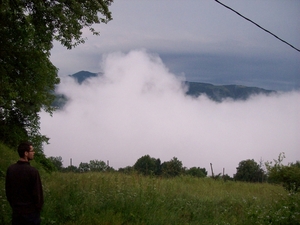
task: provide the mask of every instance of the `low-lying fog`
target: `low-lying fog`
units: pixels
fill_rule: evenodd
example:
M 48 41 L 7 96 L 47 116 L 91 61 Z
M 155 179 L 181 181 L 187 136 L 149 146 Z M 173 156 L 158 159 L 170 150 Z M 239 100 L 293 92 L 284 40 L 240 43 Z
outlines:
M 113 53 L 105 56 L 100 64 L 104 75 L 92 78 L 80 85 L 71 78 L 63 78 L 57 91 L 66 95 L 70 99 L 63 110 L 55 112 L 52 117 L 45 113 L 41 113 L 41 132 L 50 138 L 50 144 L 44 147 L 45 155 L 50 156 L 62 156 L 64 165 L 68 167 L 71 157 L 74 165 L 96 159 L 108 162 L 115 169 L 132 165 L 141 157 L 147 154 L 164 162 L 176 157 L 188 168 L 195 166 L 207 169 L 210 175 L 210 163 L 212 163 L 215 174 L 221 173 L 225 167 L 225 173 L 231 176 L 235 173 L 239 162 L 248 159 L 254 159 L 257 163 L 276 160 L 280 152 L 285 152 L 286 158 L 284 163 L 300 161 L 300 92 L 281 93 L 270 96 L 254 96 L 246 101 L 236 101 L 228 100 L 221 103 L 216 103 L 203 96 L 196 98 L 184 95 L 186 88 L 181 85 L 181 80 L 175 75 L 170 73 L 158 56 L 137 50 L 127 54 Z

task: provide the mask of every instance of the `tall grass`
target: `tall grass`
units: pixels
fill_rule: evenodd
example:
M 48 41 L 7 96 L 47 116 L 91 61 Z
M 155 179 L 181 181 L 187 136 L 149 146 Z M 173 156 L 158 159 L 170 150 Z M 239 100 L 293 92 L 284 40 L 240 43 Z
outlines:
M 300 224 L 300 200 L 299 195 L 289 195 L 282 187 L 266 184 L 251 184 L 247 183 L 218 181 L 207 178 L 178 177 L 173 179 L 163 179 L 116 173 L 88 173 L 82 174 L 66 173 L 56 173 L 44 179 L 45 203 L 42 215 L 44 224 L 158 224 L 255 224 Z
M 48 174 L 33 162 L 32 165 L 38 167 L 42 177 L 45 198 L 45 202 L 42 213 L 42 224 L 73 225 L 93 225 L 97 224 L 112 225 L 127 224 L 158 225 L 213 224 L 217 225 L 228 224 L 275 224 L 281 225 L 286 224 L 293 225 L 300 224 L 300 194 L 290 194 L 281 187 L 264 183 L 260 184 L 215 180 L 208 178 L 196 178 L 185 176 L 170 179 L 153 177 L 146 177 L 135 174 L 128 175 L 120 173 L 97 172 L 81 173 L 56 173 Z M 18 159 L 16 152 L 6 150 L 0 143 L 0 224 L 10 224 L 11 210 L 5 196 L 4 181 L 5 176 L 4 172 L 9 165 Z

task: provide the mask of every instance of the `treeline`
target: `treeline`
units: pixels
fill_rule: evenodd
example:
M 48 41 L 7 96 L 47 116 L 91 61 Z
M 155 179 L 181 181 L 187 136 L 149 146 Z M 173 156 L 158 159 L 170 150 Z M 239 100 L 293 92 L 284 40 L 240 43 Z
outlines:
M 207 177 L 207 172 L 205 168 L 195 167 L 189 168 L 183 167 L 182 162 L 175 157 L 168 161 L 161 163 L 161 159 L 156 159 L 147 155 L 145 155 L 138 159 L 133 166 L 129 166 L 116 170 L 108 165 L 109 164 L 101 160 L 92 160 L 88 163 L 84 162 L 81 162 L 78 167 L 71 165 L 67 167 L 63 167 L 63 162 L 61 157 L 51 157 L 47 158 L 54 164 L 56 170 L 62 172 L 76 172 L 80 173 L 89 172 L 103 172 L 107 171 L 112 172 L 133 173 L 135 172 L 144 175 L 158 176 L 169 177 L 175 177 L 181 175 L 190 175 L 196 177 Z
M 201 178 L 207 177 L 208 173 L 205 168 L 195 167 L 188 168 L 184 167 L 181 161 L 175 157 L 168 161 L 162 163 L 160 159 L 154 158 L 148 155 L 145 155 L 138 159 L 133 166 L 129 166 L 116 170 L 103 161 L 99 160 L 90 160 L 90 163 L 81 162 L 78 167 L 71 165 L 67 167 L 63 167 L 62 157 L 49 157 L 48 160 L 52 163 L 55 170 L 62 172 L 74 172 L 78 173 L 93 172 L 120 172 L 128 174 L 131 173 L 136 173 L 147 176 L 153 176 L 170 178 L 178 176 L 186 175 Z M 296 163 L 290 163 L 287 165 L 283 165 L 283 161 L 285 157 L 285 153 L 281 153 L 278 157 L 278 159 L 272 162 L 260 163 L 255 162 L 253 159 L 242 160 L 236 169 L 236 173 L 231 177 L 227 174 L 222 174 L 220 173 L 216 175 L 212 174 L 211 178 L 218 179 L 251 182 L 265 182 L 281 184 L 289 191 L 296 192 L 300 190 L 300 161 L 296 161 Z

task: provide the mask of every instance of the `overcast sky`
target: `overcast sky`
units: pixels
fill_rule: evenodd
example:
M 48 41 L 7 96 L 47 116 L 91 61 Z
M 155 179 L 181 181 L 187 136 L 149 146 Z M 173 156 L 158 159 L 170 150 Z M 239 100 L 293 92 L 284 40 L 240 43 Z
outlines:
M 87 70 L 91 72 L 101 72 L 100 62 L 103 54 L 118 51 L 127 52 L 131 50 L 143 48 L 152 53 L 158 54 L 170 70 L 176 74 L 184 74 L 187 80 L 217 84 L 238 84 L 278 90 L 290 90 L 300 87 L 300 53 L 236 14 L 212 0 L 203 0 L 199 1 L 191 0 L 116 0 L 110 7 L 114 19 L 108 23 L 95 26 L 100 32 L 100 36 L 94 36 L 85 31 L 83 36 L 87 37 L 86 43 L 72 50 L 68 50 L 55 43 L 51 58 L 54 65 L 60 69 L 59 74 L 64 75 L 73 74 L 81 70 Z M 300 1 L 296 0 L 283 1 L 279 0 L 253 0 L 249 1 L 231 0 L 223 0 L 224 3 L 296 47 L 300 49 Z
M 45 113 L 41 114 L 41 122 L 42 133 L 50 137 L 50 145 L 45 146 L 46 156 L 62 156 L 66 167 L 72 157 L 74 165 L 94 159 L 110 161 L 110 165 L 116 169 L 134 164 L 137 159 L 147 154 L 155 158 L 160 158 L 162 162 L 177 157 L 188 168 L 193 166 L 204 167 L 210 172 L 209 162 L 213 164 L 216 173 L 221 173 L 223 169 L 230 175 L 234 174 L 240 161 L 248 159 L 271 161 L 277 158 L 280 152 L 285 152 L 287 157 L 286 162 L 294 162 L 300 159 L 299 149 L 300 145 L 300 93 L 296 91 L 300 86 L 300 53 L 222 6 L 214 1 L 170 0 L 117 0 L 111 7 L 114 19 L 107 24 L 96 26 L 101 31 L 101 36 L 93 36 L 85 32 L 87 42 L 73 50 L 67 50 L 55 43 L 51 58 L 54 65 L 60 69 L 59 73 L 62 79 L 57 91 L 67 95 L 70 99 L 64 110 L 55 112 L 52 118 Z M 279 0 L 251 1 L 223 0 L 223 2 L 295 46 L 300 48 L 300 1 L 283 1 Z M 184 95 L 185 88 L 181 86 L 181 79 L 216 84 L 236 84 L 288 91 L 270 96 L 256 96 L 246 101 L 234 102 L 230 100 L 218 104 L 202 96 L 196 99 Z M 73 74 L 81 70 L 93 72 L 103 72 L 103 76 L 94 78 L 79 86 L 64 75 Z

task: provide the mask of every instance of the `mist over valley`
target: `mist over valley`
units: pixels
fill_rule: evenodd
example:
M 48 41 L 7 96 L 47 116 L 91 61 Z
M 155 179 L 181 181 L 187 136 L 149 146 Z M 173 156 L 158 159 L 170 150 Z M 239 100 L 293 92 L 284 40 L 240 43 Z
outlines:
M 138 158 L 147 154 L 162 161 L 167 161 L 176 156 L 188 168 L 195 166 L 205 168 L 210 171 L 209 164 L 213 164 L 215 173 L 221 173 L 225 167 L 225 173 L 231 175 L 235 173 L 239 162 L 246 159 L 253 159 L 257 161 L 271 161 L 277 158 L 280 152 L 285 152 L 286 162 L 294 162 L 299 159 L 300 136 L 299 131 L 300 94 L 296 91 L 282 92 L 238 85 L 218 85 L 196 82 L 190 82 L 181 77 L 170 72 L 161 59 L 156 55 L 150 54 L 142 50 L 135 50 L 126 54 L 120 53 L 113 53 L 105 55 L 101 62 L 102 71 L 100 75 L 92 73 L 81 80 L 77 80 L 70 76 L 61 77 L 61 82 L 56 91 L 63 105 L 52 117 L 45 113 L 41 112 L 41 132 L 50 138 L 50 144 L 43 146 L 46 156 L 62 156 L 64 166 L 68 166 L 71 157 L 74 165 L 96 159 L 110 162 L 110 166 L 116 169 L 133 165 Z

